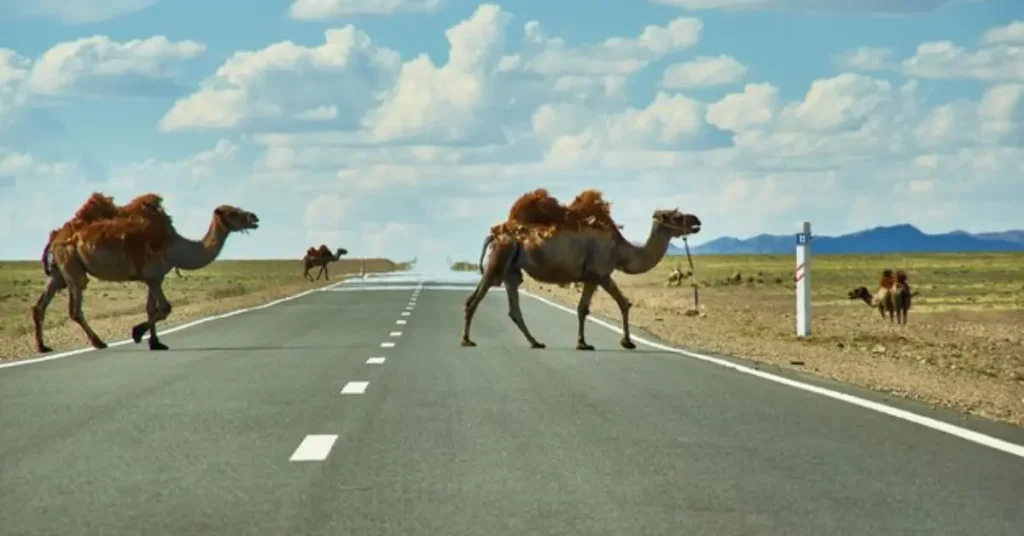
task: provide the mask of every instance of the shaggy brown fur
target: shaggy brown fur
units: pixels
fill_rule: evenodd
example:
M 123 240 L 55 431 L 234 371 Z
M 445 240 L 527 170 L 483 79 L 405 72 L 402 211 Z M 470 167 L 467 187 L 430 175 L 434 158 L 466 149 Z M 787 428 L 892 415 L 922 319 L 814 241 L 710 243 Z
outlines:
M 80 207 L 71 219 L 50 233 L 42 255 L 43 272 L 50 276 L 50 264 L 47 260 L 53 245 L 83 240 L 98 243 L 121 242 L 137 273 L 141 271 L 148 255 L 161 254 L 170 244 L 174 235 L 172 220 L 162 206 L 162 197 L 154 193 L 148 193 L 135 197 L 125 205 L 117 206 L 111 197 L 95 191 Z
M 547 239 L 561 231 L 581 232 L 585 227 L 610 232 L 617 243 L 627 243 L 626 238 L 620 233 L 621 226 L 617 225 L 611 216 L 610 203 L 604 200 L 601 192 L 594 189 L 583 190 L 569 205 L 563 205 L 544 188 L 540 188 L 522 195 L 513 204 L 505 221 L 491 227 L 490 234 L 500 242 L 517 242 L 534 245 Z

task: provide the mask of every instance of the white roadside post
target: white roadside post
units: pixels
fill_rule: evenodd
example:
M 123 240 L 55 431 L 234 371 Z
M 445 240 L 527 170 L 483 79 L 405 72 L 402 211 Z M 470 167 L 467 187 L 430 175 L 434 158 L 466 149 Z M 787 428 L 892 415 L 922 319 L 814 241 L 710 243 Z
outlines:
M 803 222 L 802 231 L 796 235 L 796 266 L 794 274 L 796 285 L 796 331 L 798 337 L 808 337 L 811 332 L 811 290 L 810 286 L 811 256 L 811 248 L 810 244 L 812 236 L 810 222 Z

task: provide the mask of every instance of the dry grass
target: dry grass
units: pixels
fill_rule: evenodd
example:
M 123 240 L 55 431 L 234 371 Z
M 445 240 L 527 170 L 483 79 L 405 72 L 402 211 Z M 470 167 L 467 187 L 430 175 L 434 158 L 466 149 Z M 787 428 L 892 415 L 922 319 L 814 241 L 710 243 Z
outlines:
M 218 261 L 203 269 L 192 272 L 182 271 L 180 277 L 172 272 L 165 281 L 164 289 L 174 308 L 170 318 L 161 324 L 165 329 L 196 318 L 262 303 L 342 280 L 345 274 L 359 273 L 362 259 L 348 258 L 329 264 L 331 279 L 311 282 L 303 278 L 301 259 L 254 261 Z M 0 262 L 0 359 L 35 355 L 30 308 L 44 289 L 46 278 L 38 261 Z M 84 305 L 85 313 L 93 328 L 108 342 L 128 338 L 131 326 L 145 318 L 146 291 L 143 283 L 113 283 L 91 279 L 86 291 Z M 79 327 L 69 320 L 67 312 L 67 291 L 62 291 L 53 301 L 47 311 L 44 334 L 46 343 L 56 351 L 88 346 L 87 339 Z M 386 259 L 366 259 L 366 272 L 383 272 L 401 269 L 405 266 Z M 319 267 L 310 271 L 315 278 Z
M 1024 427 L 1024 254 L 936 254 L 932 255 L 817 256 L 813 260 L 813 336 L 802 341 L 795 336 L 795 299 L 792 256 L 703 256 L 694 258 L 699 287 L 701 315 L 688 317 L 684 312 L 693 307 L 693 292 L 688 279 L 679 287 L 665 287 L 671 268 L 688 269 L 685 258 L 668 258 L 648 274 L 614 276 L 635 305 L 630 315 L 631 323 L 674 343 L 812 372 L 822 376 L 955 409 Z M 912 289 L 921 293 L 914 298 L 907 327 L 892 324 L 862 301 L 847 300 L 847 292 L 860 284 L 875 290 L 882 268 L 906 269 Z M 525 288 L 573 306 L 578 299 L 578 291 L 553 285 L 540 285 L 528 278 Z M 594 312 L 617 320 L 620 314 L 608 294 L 599 291 L 594 300 Z M 741 282 L 727 281 L 739 273 Z

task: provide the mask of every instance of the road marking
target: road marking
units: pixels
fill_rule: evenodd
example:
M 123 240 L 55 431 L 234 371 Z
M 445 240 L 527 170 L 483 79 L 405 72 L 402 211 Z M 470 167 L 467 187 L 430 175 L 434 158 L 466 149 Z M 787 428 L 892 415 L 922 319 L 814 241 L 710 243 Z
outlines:
M 401 316 L 410 316 L 410 312 L 408 311 L 403 311 L 401 314 Z
M 312 434 L 306 436 L 293 453 L 288 461 L 322 461 L 326 459 L 339 435 L 324 434 L 320 435 Z
M 408 322 L 406 320 L 402 319 L 398 319 L 397 321 L 396 319 L 396 324 L 400 325 L 404 325 Z
M 259 305 L 230 311 L 197 319 L 178 326 L 159 330 L 162 336 L 180 331 L 212 321 L 226 318 L 245 313 L 264 309 L 318 292 L 329 291 L 333 290 L 337 287 L 343 285 L 346 281 L 341 281 L 323 287 L 307 290 L 300 293 L 282 298 Z M 16 358 L 12 361 L 0 364 L 0 369 L 8 368 L 60 359 L 95 351 L 92 346 L 83 348 L 31 358 Z M 108 347 L 115 347 L 133 343 L 132 338 L 108 343 Z M 148 340 L 148 332 L 141 339 Z
M 370 357 L 366 362 L 366 364 L 382 364 L 385 362 L 386 358 L 384 357 Z
M 392 348 L 396 345 L 395 344 L 394 342 L 382 342 L 380 346 L 380 347 L 385 348 Z
M 352 382 L 348 382 L 341 390 L 340 394 L 364 394 L 369 384 L 369 381 L 354 381 Z
M 332 292 L 350 292 L 373 291 L 407 291 L 415 287 L 407 285 L 395 284 L 390 285 L 364 284 L 348 284 L 330 288 L 325 290 Z M 454 291 L 463 292 L 467 294 L 473 292 L 474 286 L 451 284 L 439 284 L 429 288 L 433 291 Z M 504 289 L 497 287 L 488 288 L 488 292 L 497 292 L 503 294 L 505 293 Z
M 928 417 L 852 395 L 776 375 L 723 359 L 654 342 L 639 336 L 631 335 L 633 340 L 652 348 L 687 356 L 781 384 L 817 394 L 884 414 L 942 432 L 1019 457 L 1024 458 L 1024 446 Z M 576 315 L 576 310 L 529 292 L 521 290 L 523 294 L 562 311 Z M 597 318 L 588 315 L 587 320 L 621 335 L 621 328 Z
M 389 336 L 394 337 L 399 337 L 403 334 L 402 333 L 401 331 L 393 331 L 389 333 Z

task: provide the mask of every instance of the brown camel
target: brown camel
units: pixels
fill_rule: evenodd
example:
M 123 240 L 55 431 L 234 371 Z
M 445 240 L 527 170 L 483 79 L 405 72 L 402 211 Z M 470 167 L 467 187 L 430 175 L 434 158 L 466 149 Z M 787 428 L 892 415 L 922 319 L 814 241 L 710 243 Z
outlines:
M 312 267 L 319 266 L 320 270 L 315 280 L 318 280 L 322 274 L 329 281 L 329 275 L 327 266 L 329 262 L 337 261 L 349 252 L 343 248 L 337 248 L 336 253 L 332 255 L 329 249 L 326 245 L 322 244 L 319 248 L 308 247 L 306 254 L 303 258 L 304 277 L 310 281 L 314 280 L 309 272 Z
M 54 296 L 66 287 L 69 292 L 69 316 L 83 329 L 93 347 L 100 349 L 108 347 L 87 323 L 83 311 L 83 295 L 90 277 L 106 281 L 141 281 L 148 287 L 147 306 L 147 320 L 134 326 L 131 331 L 133 340 L 138 343 L 148 330 L 150 350 L 165 350 L 169 348 L 158 340 L 156 323 L 167 318 L 172 309 L 162 289 L 164 277 L 176 266 L 191 271 L 207 266 L 217 258 L 231 232 L 258 228 L 258 219 L 256 215 L 233 206 L 221 205 L 214 210 L 209 228 L 203 239 L 196 241 L 180 237 L 162 206 L 162 198 L 154 193 L 141 196 L 118 208 L 110 197 L 95 192 L 82 206 L 72 219 L 51 233 L 42 255 L 43 269 L 49 278 L 45 289 L 32 309 L 37 351 L 44 354 L 52 350 L 43 343 L 42 329 L 45 313 Z
M 896 313 L 898 323 L 905 325 L 907 322 L 907 318 L 911 304 L 912 298 L 918 294 L 917 290 L 912 292 L 908 280 L 907 274 L 902 270 L 896 270 L 896 281 L 893 287 L 893 302 Z
M 897 269 L 895 275 L 891 269 L 884 269 L 880 278 L 878 290 L 873 294 L 864 286 L 853 289 L 848 294 L 848 299 L 860 299 L 870 306 L 877 308 L 884 321 L 887 311 L 891 322 L 896 321 L 894 317 L 898 315 L 900 324 L 906 324 L 907 313 L 910 307 L 911 299 L 917 292 L 911 293 L 907 280 L 906 272 Z
M 666 253 L 671 239 L 699 232 L 701 223 L 697 216 L 673 210 L 655 210 L 649 239 L 643 246 L 634 245 L 623 237 L 610 215 L 610 206 L 597 190 L 585 190 L 568 206 L 562 205 L 543 188 L 522 195 L 513 205 L 505 222 L 492 227 L 484 243 L 479 266 L 482 277 L 475 290 L 465 301 L 461 346 L 476 346 L 469 336 L 473 315 L 491 286 L 505 286 L 509 308 L 509 315 L 533 348 L 546 348 L 529 331 L 522 316 L 518 290 L 523 281 L 523 270 L 538 282 L 552 284 L 583 283 L 578 307 L 578 350 L 594 350 L 585 340 L 584 327 L 593 296 L 599 286 L 616 301 L 622 316 L 623 336 L 619 345 L 631 350 L 636 346 L 630 339 L 628 311 L 632 305 L 612 278 L 612 274 L 616 269 L 629 274 L 645 273 L 655 267 Z M 482 260 L 488 249 L 492 252 L 486 267 Z

